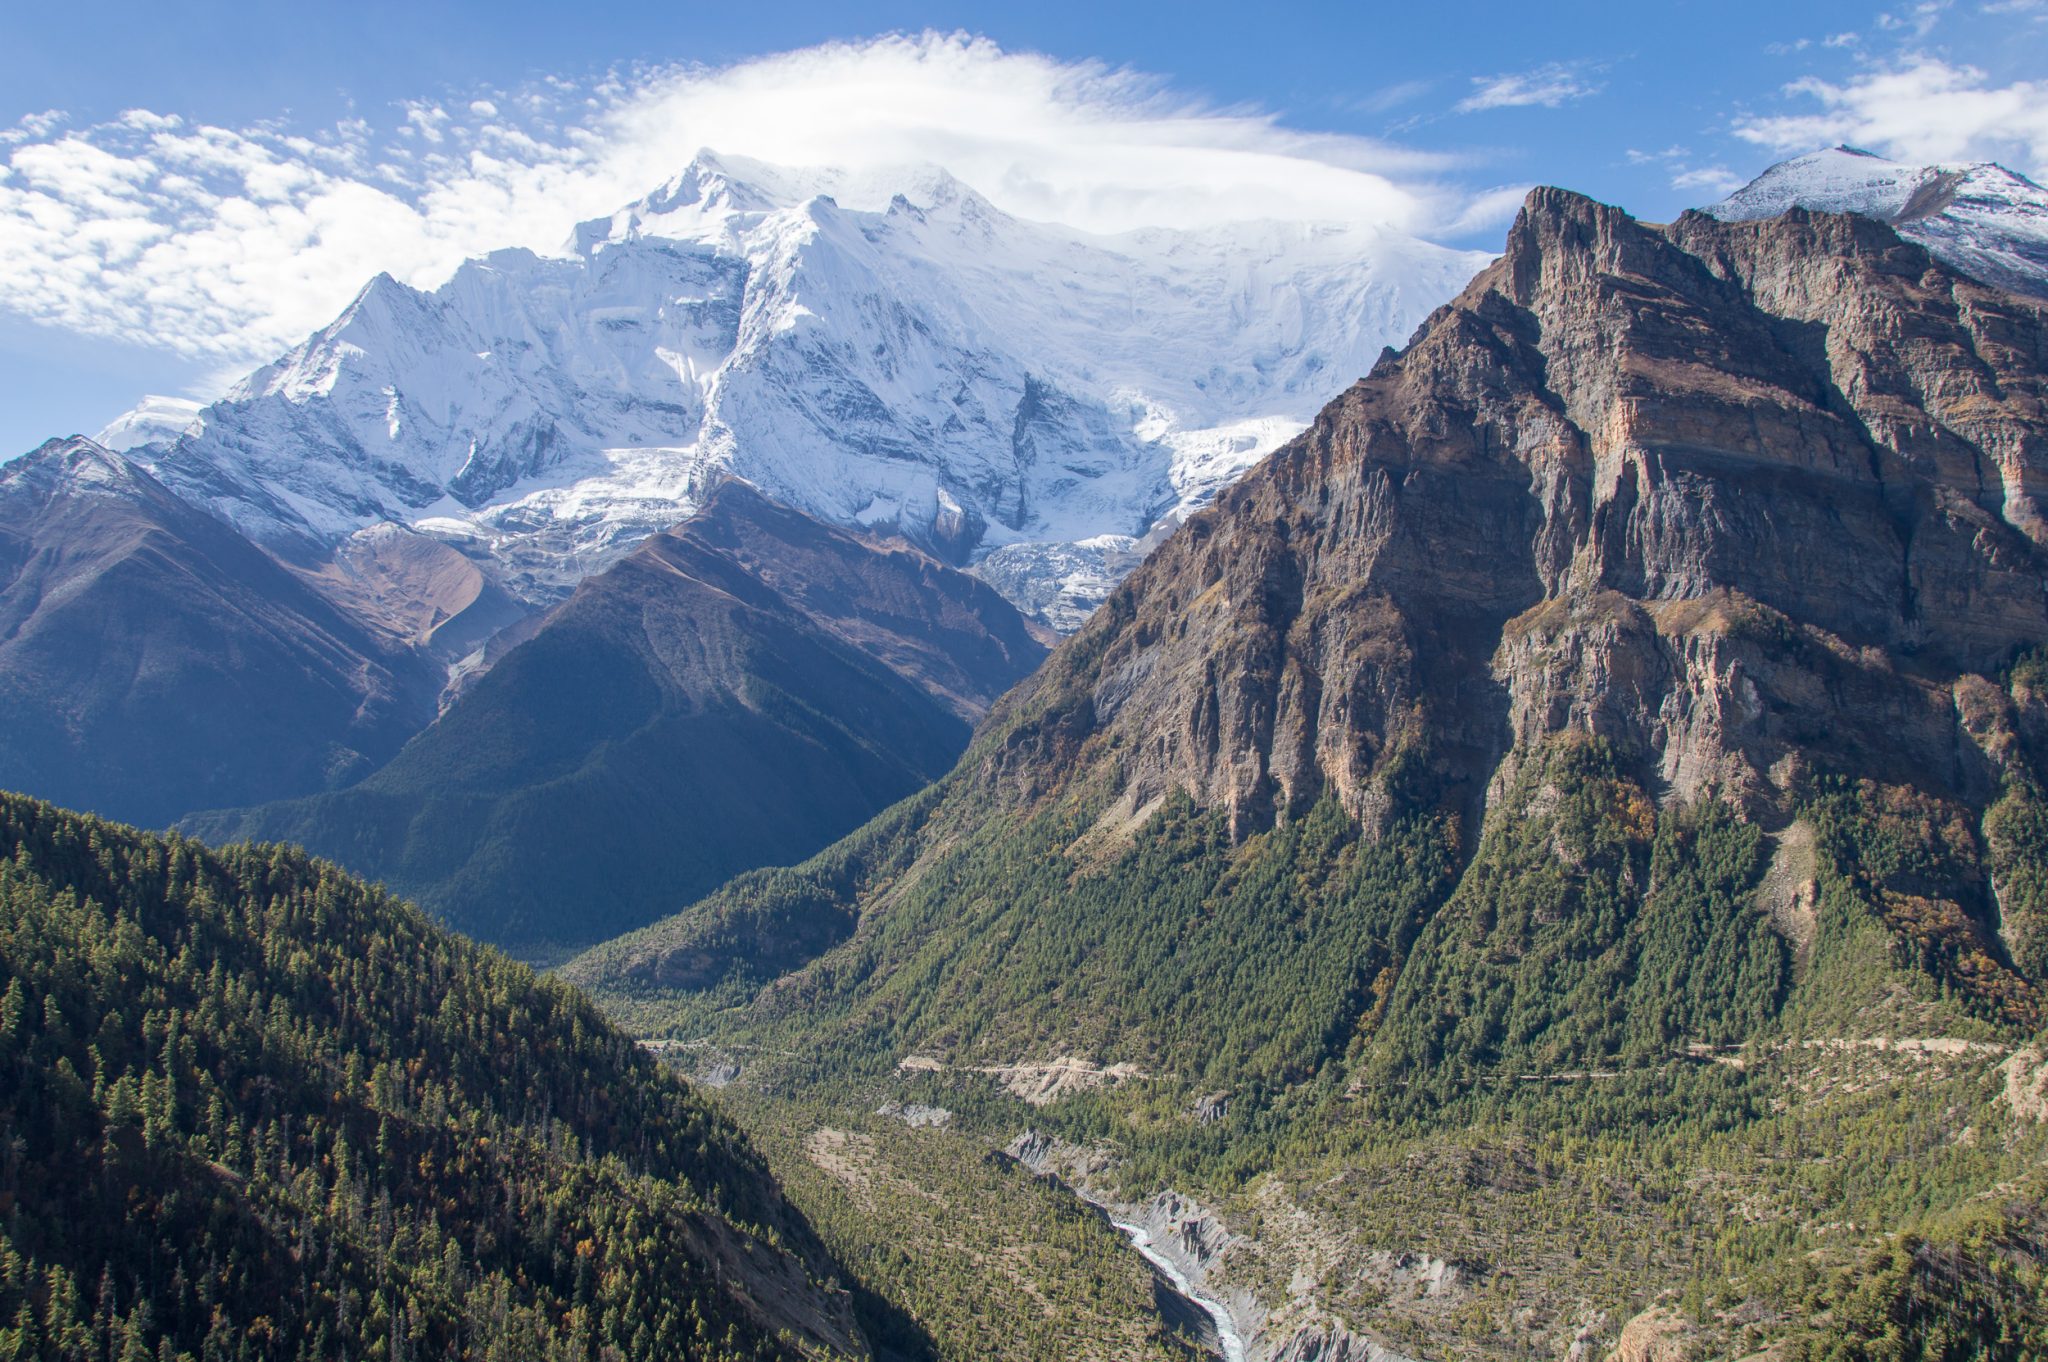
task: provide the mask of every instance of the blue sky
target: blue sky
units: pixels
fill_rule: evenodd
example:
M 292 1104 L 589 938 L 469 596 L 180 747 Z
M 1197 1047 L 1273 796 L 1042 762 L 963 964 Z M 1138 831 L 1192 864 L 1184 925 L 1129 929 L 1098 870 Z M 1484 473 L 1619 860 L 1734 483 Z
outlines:
M 1713 199 L 1783 155 L 1846 139 L 1907 160 L 1995 158 L 2038 177 L 2048 158 L 2048 0 L 1903 0 L 1899 3 L 1208 4 L 1041 3 L 1031 6 L 890 3 L 397 5 L 375 1 L 345 6 L 182 4 L 9 5 L 0 21 L 0 457 L 62 432 L 94 430 L 146 391 L 205 395 L 327 319 L 379 268 L 428 287 L 464 255 L 506 244 L 552 245 L 567 223 L 606 212 L 678 170 L 700 144 L 778 159 L 938 159 L 1011 210 L 1096 230 L 1243 216 L 1365 215 L 1449 244 L 1492 246 L 1526 185 L 1559 182 L 1657 219 Z

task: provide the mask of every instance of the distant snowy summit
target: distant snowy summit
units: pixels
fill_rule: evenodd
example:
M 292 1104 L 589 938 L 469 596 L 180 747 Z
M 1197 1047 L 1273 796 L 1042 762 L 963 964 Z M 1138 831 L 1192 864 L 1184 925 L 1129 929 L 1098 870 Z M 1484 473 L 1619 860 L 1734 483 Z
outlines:
M 1843 145 L 1781 162 L 1723 201 L 1703 210 L 1722 220 L 1741 221 L 1775 216 L 1795 206 L 1817 211 L 1857 213 L 1883 220 L 1948 264 L 1984 282 L 2016 292 L 2048 297 L 2048 190 L 1996 163 L 1906 165 Z
M 551 602 L 652 532 L 680 521 L 729 475 L 828 522 L 897 534 L 980 573 L 1028 612 L 1072 629 L 1115 583 L 1146 543 L 1291 435 L 1462 285 L 1486 259 L 1368 225 L 1261 222 L 1102 236 L 1016 219 L 934 167 L 859 177 L 702 154 L 655 194 L 577 229 L 557 256 L 509 249 L 470 262 L 432 293 L 380 276 L 330 325 L 199 413 L 152 400 L 106 432 L 167 484 L 294 562 L 329 556 L 380 525 L 401 524 L 464 549 L 528 602 Z

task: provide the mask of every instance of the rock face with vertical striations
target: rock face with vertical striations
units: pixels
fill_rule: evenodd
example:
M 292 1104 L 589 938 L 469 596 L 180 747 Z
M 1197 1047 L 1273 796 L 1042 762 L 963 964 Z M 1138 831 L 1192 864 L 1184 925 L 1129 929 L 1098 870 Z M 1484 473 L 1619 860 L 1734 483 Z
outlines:
M 1620 1324 L 1690 1285 L 1741 1308 L 1686 1317 L 1717 1356 L 1803 1339 L 1817 1356 L 1906 1315 L 2048 1339 L 2038 1292 L 2040 1181 L 1991 1070 L 2048 1016 L 2048 743 L 2047 308 L 1959 275 L 1878 220 L 1804 212 L 1739 224 L 1692 213 L 1661 228 L 1563 190 L 1533 192 L 1495 263 L 1293 441 L 1179 527 L 992 717 L 947 778 L 801 867 L 744 877 L 676 916 L 584 955 L 565 974 L 643 1011 L 667 997 L 673 1035 L 895 1068 L 903 1093 L 966 1111 L 960 1080 L 1062 1061 L 1142 1076 L 1031 1113 L 1129 1146 L 1131 1190 L 1199 1197 L 1237 1238 L 1209 1280 L 1257 1302 L 1258 1357 L 1334 1356 L 1339 1338 L 1419 1356 L 1594 1356 L 1647 1343 Z M 1950 1122 L 1929 1143 L 1928 1217 L 2002 1197 L 2001 1226 L 1974 1240 L 1930 1217 L 1926 1262 L 1963 1261 L 1964 1296 L 1899 1258 L 1885 1314 L 1729 1263 L 1827 1263 L 1849 1292 L 1880 1243 L 1829 1229 L 1862 1220 L 1846 1182 L 1808 1183 L 1785 1149 L 1850 1147 L 1841 1167 L 1866 1171 L 1907 1121 L 1880 1093 L 1934 1091 L 1909 1119 Z M 1388 1264 L 1459 1264 L 1452 1287 L 1416 1287 Z M 1218 1121 L 1168 1120 L 1216 1091 L 1233 1095 Z M 819 1082 L 763 1056 L 757 1083 Z M 1700 1247 L 1697 1225 L 1727 1226 L 1727 1257 Z
M 1783 807 L 1813 770 L 1912 785 L 1982 807 L 2032 732 L 2011 698 L 1982 680 L 2048 637 L 2048 531 L 2040 501 L 2048 472 L 2048 329 L 2042 304 L 1972 283 L 1874 219 L 1793 211 L 1770 221 L 1727 224 L 1697 213 L 1661 228 L 1561 189 L 1533 192 L 1500 259 L 1288 445 L 1171 536 L 1030 683 L 1007 699 L 947 786 L 955 801 L 1026 808 L 1058 795 L 1081 800 L 1098 830 L 1127 837 L 1170 796 L 1222 814 L 1237 840 L 1301 815 L 1328 796 L 1370 830 L 1421 800 L 1476 823 L 1544 743 L 1563 733 L 1605 739 L 1662 799 L 1723 796 L 1758 814 Z M 656 970 L 661 948 L 645 941 L 630 955 Z
M 1108 769 L 1129 811 L 1179 789 L 1249 833 L 1333 793 L 1358 818 L 1384 813 L 1393 757 L 1420 753 L 1440 785 L 1474 811 L 1534 744 L 1567 728 L 1611 739 L 1671 792 L 1774 799 L 1792 762 L 1909 780 L 1980 799 L 1993 788 L 1991 762 L 1959 729 L 1953 687 L 2048 637 L 2048 532 L 2039 500 L 2048 471 L 2043 307 L 1963 280 L 1875 221 L 1799 212 L 1765 223 L 1725 224 L 1694 214 L 1662 230 L 1562 190 L 1533 194 L 1499 261 L 1287 447 L 1166 542 L 1011 710 L 1013 722 L 984 765 L 1026 795 L 1059 783 L 1071 759 Z

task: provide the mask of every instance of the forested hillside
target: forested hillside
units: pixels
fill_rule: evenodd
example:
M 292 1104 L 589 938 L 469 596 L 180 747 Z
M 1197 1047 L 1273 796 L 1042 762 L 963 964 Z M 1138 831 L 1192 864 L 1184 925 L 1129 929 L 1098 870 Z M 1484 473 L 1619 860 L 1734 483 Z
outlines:
M 2048 526 L 2034 494 L 2048 476 L 2048 321 L 2039 304 L 1961 278 L 1877 221 L 1794 212 L 1766 222 L 1651 225 L 1562 190 L 1533 192 L 1495 265 L 1286 447 L 1180 528 L 987 724 L 950 775 L 805 865 L 752 875 L 565 968 L 623 1017 L 770 1091 L 871 1111 L 891 1103 L 952 1112 L 927 1161 L 1010 1148 L 1137 1215 L 1162 1215 L 1264 1356 L 1546 1357 L 2033 1358 L 2047 1348 L 2044 1062 L 2048 735 Z
M 413 909 L 293 849 L 244 846 L 216 852 L 0 794 L 0 1356 L 88 1359 L 764 1358 L 869 1354 L 834 1266 L 735 1129 L 657 1067 L 571 989 L 437 930 Z

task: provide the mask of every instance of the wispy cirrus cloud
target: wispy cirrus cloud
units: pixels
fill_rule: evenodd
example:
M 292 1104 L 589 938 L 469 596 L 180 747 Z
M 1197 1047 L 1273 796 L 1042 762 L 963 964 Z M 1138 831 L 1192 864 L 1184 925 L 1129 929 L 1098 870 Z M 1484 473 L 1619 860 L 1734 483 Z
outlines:
M 1647 151 L 1631 148 L 1625 152 L 1625 159 L 1632 165 L 1658 167 L 1666 176 L 1671 188 L 1685 192 L 1706 191 L 1717 197 L 1724 197 L 1747 182 L 1746 177 L 1721 164 L 1700 165 L 1690 147 L 1674 144 L 1661 150 Z
M 1473 91 L 1453 107 L 1456 113 L 1469 113 L 1503 108 L 1538 107 L 1555 108 L 1567 102 L 1597 94 L 1604 84 L 1593 78 L 1604 68 L 1590 62 L 1552 62 L 1522 71 L 1472 78 Z
M 1399 82 L 1335 102 L 1346 111 L 1365 114 L 1385 113 L 1420 98 L 1433 88 L 1434 82 L 1420 79 Z
M 1880 12 L 1875 19 L 1876 26 L 1882 31 L 1907 33 L 1916 39 L 1925 37 L 1937 27 L 1945 13 L 1951 8 L 1953 0 L 1920 0 L 1920 2 L 1894 11 Z
M 634 69 L 585 82 L 560 79 L 401 106 L 381 125 L 363 117 L 315 130 L 269 125 L 227 129 L 141 109 L 94 127 L 68 128 L 54 110 L 0 132 L 0 309 L 77 332 L 154 343 L 226 366 L 261 361 L 329 319 L 364 281 L 381 270 L 421 287 L 440 283 L 463 258 L 510 244 L 553 249 L 578 221 L 609 212 L 667 180 L 700 146 L 790 165 L 831 165 L 857 171 L 916 162 L 939 162 L 1011 213 L 1102 232 L 1148 225 L 1192 226 L 1250 217 L 1367 220 L 1427 234 L 1485 215 L 1475 198 L 1442 185 L 1451 160 L 1369 138 L 1294 130 L 1268 112 L 1214 108 L 1142 72 L 1002 50 L 984 39 L 930 34 L 824 46 L 725 66 Z
M 1746 177 L 1723 165 L 1683 168 L 1670 177 L 1671 188 L 1686 191 L 1704 191 L 1718 197 L 1725 197 L 1749 182 Z
M 1513 220 L 1531 190 L 1536 186 L 1532 183 L 1518 183 L 1491 188 L 1474 194 L 1467 202 L 1457 217 L 1444 226 L 1447 235 L 1467 235 L 1502 226 Z
M 1982 69 L 1926 55 L 1908 55 L 1892 66 L 1872 67 L 1835 82 L 1812 76 L 1786 85 L 1784 94 L 1813 106 L 1805 111 L 1739 118 L 1732 129 L 1740 139 L 1780 152 L 1801 151 L 1841 142 L 1862 146 L 1902 160 L 1920 162 L 1996 159 L 2036 173 L 2048 163 L 2048 80 L 1993 81 Z

